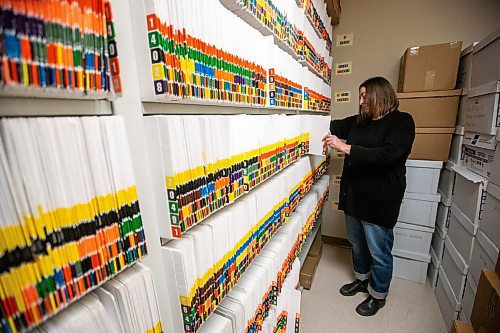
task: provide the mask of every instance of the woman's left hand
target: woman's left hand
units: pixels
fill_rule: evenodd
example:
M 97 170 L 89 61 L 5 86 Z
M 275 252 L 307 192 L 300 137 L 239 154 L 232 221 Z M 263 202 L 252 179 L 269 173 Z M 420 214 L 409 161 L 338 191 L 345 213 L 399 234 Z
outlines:
M 323 143 L 327 145 L 329 147 L 345 153 L 348 154 L 350 153 L 350 148 L 351 146 L 345 143 L 336 136 L 330 134 L 323 137 Z

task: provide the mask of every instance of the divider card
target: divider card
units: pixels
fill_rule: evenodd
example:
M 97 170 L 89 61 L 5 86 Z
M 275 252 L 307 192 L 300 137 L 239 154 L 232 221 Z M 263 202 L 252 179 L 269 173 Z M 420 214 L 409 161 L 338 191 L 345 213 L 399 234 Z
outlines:
M 8 309 L 1 323 L 4 330 L 17 331 L 32 327 L 58 311 L 144 256 L 147 251 L 123 121 L 118 117 L 62 117 L 58 118 L 12 118 L 0 120 L 0 155 L 2 171 L 2 221 L 0 236 L 2 240 L 0 286 L 2 291 L 1 300 L 4 309 Z
M 262 283 L 254 281 L 259 287 L 245 287 L 248 291 L 259 288 L 262 292 L 247 300 L 253 304 L 272 304 L 272 294 L 280 291 L 284 277 L 292 267 L 285 263 L 289 254 L 289 250 L 297 242 L 302 226 L 288 222 L 285 207 L 293 207 L 287 211 L 292 214 L 302 198 L 309 198 L 307 214 L 311 215 L 315 208 L 319 197 L 316 193 L 306 196 L 307 191 L 312 188 L 312 180 L 321 176 L 315 177 L 311 164 L 311 157 L 305 157 L 283 171 L 223 210 L 214 214 L 183 234 L 182 238 L 168 242 L 162 249 L 165 253 L 165 257 L 167 269 L 175 273 L 178 294 L 186 333 L 198 331 L 209 317 L 227 297 L 239 280 L 247 274 L 248 267 L 258 257 L 261 266 L 272 265 L 273 269 L 266 268 Z M 246 309 L 245 322 L 255 320 L 256 308 Z M 285 235 L 274 237 L 283 228 L 294 231 L 296 235 L 291 238 Z M 274 242 L 288 249 L 280 252 L 274 246 L 268 247 L 269 241 L 276 238 Z M 277 260 L 263 252 L 265 249 L 278 251 Z M 325 192 L 324 182 L 319 178 L 320 190 Z M 295 204 L 289 206 L 291 199 Z M 270 310 L 264 306 L 265 311 Z
M 122 91 L 120 75 L 120 68 L 110 0 L 83 1 L 69 0 L 17 0 L 15 1 L 2 1 L 0 8 L 3 18 L 0 23 L 0 34 L 5 46 L 0 51 L 1 63 L 0 80 L 2 84 L 0 95 L 69 98 L 77 98 L 88 97 L 97 99 L 110 98 Z

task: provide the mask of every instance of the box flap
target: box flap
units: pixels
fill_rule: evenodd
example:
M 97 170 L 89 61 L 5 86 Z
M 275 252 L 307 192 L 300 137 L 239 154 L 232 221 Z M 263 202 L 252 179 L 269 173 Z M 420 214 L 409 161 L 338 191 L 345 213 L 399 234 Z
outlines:
M 473 47 L 473 54 L 474 54 L 480 51 L 485 47 L 497 39 L 500 38 L 500 29 L 497 29 L 497 30 L 493 32 L 489 35 L 480 41 L 475 45 Z
M 398 249 L 393 248 L 392 253 L 395 257 L 396 256 L 407 259 L 419 261 L 427 263 L 430 263 L 431 257 L 430 258 L 430 253 L 425 254 L 419 253 L 410 252 Z
M 483 183 L 484 188 L 488 182 L 485 178 L 469 170 L 463 166 L 455 165 L 454 167 L 453 165 L 453 170 L 458 174 L 466 179 L 475 183 Z
M 488 237 L 486 234 L 485 234 L 480 230 L 478 230 L 477 237 L 476 235 L 478 241 L 488 255 L 492 262 L 496 264 L 497 257 L 498 259 L 499 250 L 495 245 Z
M 462 89 L 457 89 L 453 90 L 432 91 L 422 92 L 415 92 L 401 93 L 397 93 L 397 97 L 400 99 L 419 98 L 428 98 L 443 97 L 460 96 L 462 93 Z
M 472 235 L 476 235 L 478 227 L 478 225 L 477 224 L 473 224 L 469 219 L 455 204 L 456 203 L 452 203 L 451 208 L 452 215 L 456 218 L 459 223 Z
M 479 133 L 470 132 L 466 132 L 464 136 L 463 144 L 470 146 L 478 147 L 491 150 L 495 150 L 497 142 L 496 137 L 495 135 L 491 135 Z
M 409 167 L 428 168 L 437 169 L 441 169 L 443 165 L 442 161 L 422 160 L 407 160 L 406 162 L 406 166 Z
M 405 192 L 404 195 L 404 199 L 416 200 L 434 202 L 439 202 L 441 198 L 441 194 L 431 194 L 415 193 Z
M 439 269 L 439 278 L 438 280 L 441 284 L 448 298 L 448 299 L 452 306 L 456 311 L 460 311 L 461 304 L 457 299 L 451 287 L 450 283 L 442 266 Z
M 479 96 L 490 94 L 499 93 L 500 91 L 500 81 L 494 81 L 474 88 L 469 90 L 468 93 L 467 97 L 469 98 L 473 98 Z
M 445 251 L 449 253 L 453 260 L 455 264 L 462 274 L 465 275 L 467 274 L 469 266 L 467 264 L 465 260 L 460 254 L 451 240 L 448 235 L 445 240 Z
M 488 183 L 487 188 L 487 192 L 499 200 L 500 200 L 500 186 L 497 185 L 492 183 Z
M 435 229 L 433 228 L 419 225 L 398 221 L 396 225 L 395 224 L 395 228 L 406 229 L 424 232 L 431 233 L 433 233 Z
M 455 132 L 454 134 L 460 135 L 464 135 L 465 133 L 465 127 L 463 126 L 457 125 L 455 128 Z

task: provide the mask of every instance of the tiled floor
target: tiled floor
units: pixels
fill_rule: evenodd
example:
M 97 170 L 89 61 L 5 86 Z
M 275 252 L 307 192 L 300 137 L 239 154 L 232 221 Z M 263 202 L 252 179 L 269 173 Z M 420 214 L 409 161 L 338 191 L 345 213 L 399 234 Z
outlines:
M 395 278 L 392 281 L 390 293 L 385 306 L 374 317 L 361 317 L 355 311 L 355 307 L 366 298 L 366 294 L 358 294 L 353 297 L 347 297 L 341 296 L 338 290 L 344 283 L 351 282 L 353 278 L 350 250 L 324 244 L 323 253 L 313 282 L 311 290 L 304 290 L 302 294 L 300 333 L 333 333 L 337 332 L 348 333 L 447 333 L 446 327 L 434 294 L 428 284 L 424 285 L 413 282 Z

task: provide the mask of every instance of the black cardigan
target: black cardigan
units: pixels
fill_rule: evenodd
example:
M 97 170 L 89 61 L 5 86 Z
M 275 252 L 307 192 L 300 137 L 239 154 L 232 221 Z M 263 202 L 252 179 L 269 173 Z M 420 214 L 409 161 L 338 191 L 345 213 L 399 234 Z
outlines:
M 406 169 L 405 164 L 412 147 L 415 136 L 415 124 L 410 114 L 394 110 L 379 120 L 371 121 L 364 125 L 357 125 L 357 115 L 340 120 L 332 120 L 330 126 L 330 133 L 342 139 L 347 139 L 346 143 L 351 145 L 350 156 L 346 153 L 340 187 L 339 209 L 350 215 L 370 223 L 392 229 L 396 223 L 406 186 Z

